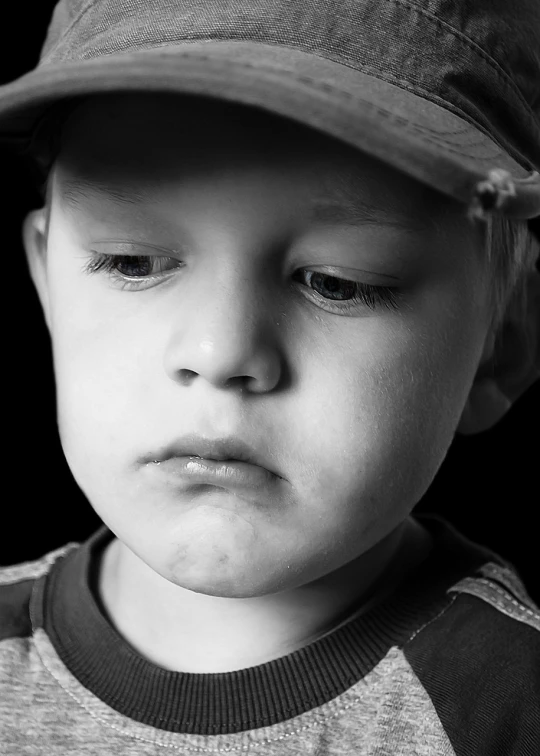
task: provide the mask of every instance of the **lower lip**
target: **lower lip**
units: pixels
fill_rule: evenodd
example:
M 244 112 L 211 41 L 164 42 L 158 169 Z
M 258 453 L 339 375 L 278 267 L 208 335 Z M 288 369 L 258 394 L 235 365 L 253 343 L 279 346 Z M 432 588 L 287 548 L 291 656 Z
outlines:
M 226 460 L 222 461 L 195 457 L 176 457 L 157 462 L 152 462 L 147 465 L 156 475 L 172 478 L 179 482 L 185 482 L 186 486 L 200 485 L 213 485 L 224 488 L 236 490 L 246 490 L 263 489 L 276 482 L 277 476 L 266 469 L 249 463 L 232 460 Z

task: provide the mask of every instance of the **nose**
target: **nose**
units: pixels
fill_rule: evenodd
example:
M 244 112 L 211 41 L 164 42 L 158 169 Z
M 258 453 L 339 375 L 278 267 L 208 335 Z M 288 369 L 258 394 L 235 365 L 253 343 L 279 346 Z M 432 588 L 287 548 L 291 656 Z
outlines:
M 197 380 L 204 380 L 216 387 L 227 388 L 237 386 L 258 393 L 272 391 L 280 382 L 283 365 L 278 333 L 279 315 L 276 321 L 274 309 L 260 281 L 256 282 L 252 273 L 245 270 L 241 272 L 234 264 L 224 264 L 194 273 L 175 310 L 174 324 L 165 351 L 165 369 L 171 380 L 186 386 Z

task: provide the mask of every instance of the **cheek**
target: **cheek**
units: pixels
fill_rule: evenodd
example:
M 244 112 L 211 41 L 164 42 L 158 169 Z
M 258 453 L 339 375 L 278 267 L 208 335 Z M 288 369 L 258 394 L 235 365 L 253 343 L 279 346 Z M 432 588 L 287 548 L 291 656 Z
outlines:
M 362 496 L 364 502 L 380 513 L 381 508 L 408 507 L 407 513 L 427 490 L 450 446 L 474 375 L 479 340 L 466 332 L 464 316 L 458 325 L 453 318 L 426 318 L 395 322 L 393 328 L 367 329 L 364 336 L 345 344 L 333 358 L 314 355 L 304 372 L 307 387 L 299 401 L 300 410 L 290 407 L 296 418 L 297 444 L 307 441 L 311 452 L 304 481 L 307 488 L 313 480 L 310 495 L 323 501 L 341 490 L 344 499 L 353 502 Z
M 52 313 L 53 352 L 57 395 L 58 421 L 63 447 L 69 462 L 84 470 L 95 460 L 110 467 L 125 454 L 125 447 L 133 437 L 133 432 L 137 426 L 141 435 L 141 418 L 153 392 L 159 389 L 153 384 L 151 368 L 155 369 L 159 359 L 158 348 L 153 323 L 136 312 L 128 316 L 121 312 L 113 313 L 83 291 L 69 291 L 60 284 L 54 294 L 54 305 Z
M 86 332 L 82 334 L 71 325 L 68 331 L 63 329 L 59 332 L 55 352 L 55 367 L 57 391 L 58 421 L 63 442 L 73 450 L 79 449 L 82 454 L 89 453 L 99 457 L 105 454 L 110 461 L 125 456 L 125 447 L 133 437 L 133 433 L 137 428 L 139 436 L 144 432 L 144 414 L 152 404 L 149 400 L 151 393 L 160 387 L 150 385 L 149 365 L 156 363 L 157 355 L 152 355 L 150 351 L 155 342 L 139 333 L 138 337 L 126 338 L 112 328 L 107 334 L 96 334 L 94 339 Z

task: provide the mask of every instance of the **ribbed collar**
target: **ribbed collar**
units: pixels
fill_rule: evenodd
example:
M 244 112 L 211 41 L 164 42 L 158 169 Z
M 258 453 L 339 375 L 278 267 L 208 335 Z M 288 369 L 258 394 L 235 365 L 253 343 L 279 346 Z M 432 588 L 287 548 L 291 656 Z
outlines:
M 55 562 L 36 595 L 34 609 L 36 624 L 44 628 L 61 660 L 75 677 L 96 696 L 120 713 L 136 721 L 171 732 L 207 735 L 238 732 L 272 725 L 299 715 L 336 697 L 368 674 L 393 646 L 402 647 L 417 628 L 441 611 L 450 600 L 446 589 L 490 559 L 500 559 L 489 550 L 472 543 L 438 515 L 414 515 L 433 536 L 434 548 L 417 571 L 380 603 L 303 648 L 283 657 L 255 667 L 225 673 L 199 674 L 169 671 L 143 658 L 124 640 L 106 618 L 93 592 L 101 553 L 115 535 L 103 525 L 85 542 Z

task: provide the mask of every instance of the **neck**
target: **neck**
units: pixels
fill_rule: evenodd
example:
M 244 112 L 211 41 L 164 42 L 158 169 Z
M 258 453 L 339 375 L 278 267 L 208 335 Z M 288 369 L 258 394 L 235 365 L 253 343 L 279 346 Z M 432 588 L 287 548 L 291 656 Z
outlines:
M 168 670 L 197 673 L 227 672 L 259 665 L 293 652 L 326 634 L 346 620 L 350 614 L 365 610 L 386 596 L 423 561 L 430 549 L 429 535 L 415 520 L 408 518 L 370 550 L 339 569 L 313 582 L 292 590 L 255 598 L 222 598 L 193 592 L 171 583 L 152 570 L 118 539 L 113 540 L 103 554 L 98 581 L 98 598 L 106 615 L 117 630 L 137 652 L 148 660 Z

